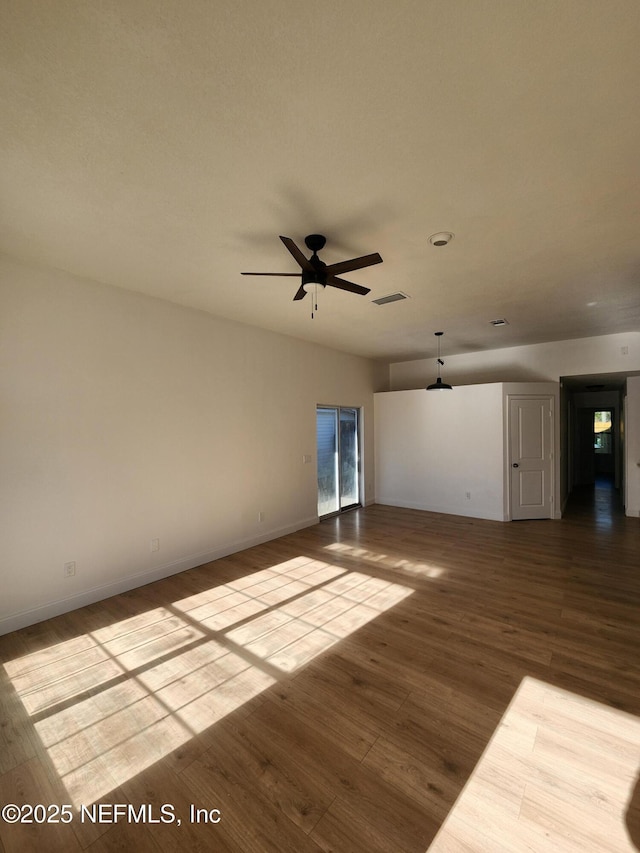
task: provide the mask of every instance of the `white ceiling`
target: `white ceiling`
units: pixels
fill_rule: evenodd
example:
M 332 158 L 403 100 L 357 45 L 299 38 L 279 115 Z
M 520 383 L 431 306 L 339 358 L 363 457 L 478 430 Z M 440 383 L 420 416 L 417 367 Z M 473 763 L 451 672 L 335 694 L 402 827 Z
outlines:
M 369 357 L 398 361 L 435 352 L 435 330 L 444 330 L 447 354 L 640 329 L 640 6 L 636 0 L 346 0 L 312 3 L 301 0 L 22 0 L 3 4 L 0 29 L 1 159 L 0 251 L 84 276 Z M 277 235 L 291 236 L 299 243 L 312 231 L 327 235 L 326 262 L 379 251 L 385 262 L 345 277 L 372 289 L 367 298 L 329 289 L 320 295 L 318 314 L 311 320 L 309 298 L 293 303 L 296 278 L 242 278 L 241 270 L 297 271 Z M 370 300 L 400 289 L 410 300 L 378 308 Z M 446 248 L 432 248 L 427 237 L 444 229 L 456 235 Z M 495 330 L 488 321 L 505 316 L 510 325 Z

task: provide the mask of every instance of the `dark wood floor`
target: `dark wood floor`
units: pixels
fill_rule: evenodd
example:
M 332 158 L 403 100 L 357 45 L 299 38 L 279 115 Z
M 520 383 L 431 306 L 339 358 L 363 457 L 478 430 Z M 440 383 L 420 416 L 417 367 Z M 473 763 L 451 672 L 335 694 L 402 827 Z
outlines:
M 640 520 L 625 518 L 608 483 L 576 492 L 562 521 L 491 522 L 381 506 L 373 506 L 1 638 L 0 803 L 72 804 L 71 823 L 0 825 L 0 851 L 170 851 L 423 853 L 429 846 L 491 738 L 519 684 L 527 676 L 640 717 Z M 94 823 L 75 809 L 101 803 L 103 822 Z M 190 822 L 191 804 L 219 823 Z M 631 833 L 638 818 L 637 798 L 626 817 Z M 137 814 L 115 815 L 114 804 L 133 805 Z M 147 823 L 133 821 L 145 803 Z

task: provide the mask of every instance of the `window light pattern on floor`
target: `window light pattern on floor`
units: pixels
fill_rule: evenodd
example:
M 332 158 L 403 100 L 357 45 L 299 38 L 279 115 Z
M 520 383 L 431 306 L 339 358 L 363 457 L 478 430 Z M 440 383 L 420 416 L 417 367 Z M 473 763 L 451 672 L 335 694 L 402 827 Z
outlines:
M 411 560 L 401 556 L 395 556 L 385 553 L 377 552 L 343 543 L 335 542 L 323 547 L 328 551 L 337 553 L 342 557 L 351 557 L 386 569 L 390 569 L 398 573 L 403 573 L 409 576 L 435 579 L 441 577 L 444 571 L 441 566 L 421 561 Z
M 413 589 L 338 566 L 301 556 L 185 598 L 4 664 L 6 669 L 73 804 L 91 804 L 253 698 L 288 673 L 292 673 L 412 593 Z

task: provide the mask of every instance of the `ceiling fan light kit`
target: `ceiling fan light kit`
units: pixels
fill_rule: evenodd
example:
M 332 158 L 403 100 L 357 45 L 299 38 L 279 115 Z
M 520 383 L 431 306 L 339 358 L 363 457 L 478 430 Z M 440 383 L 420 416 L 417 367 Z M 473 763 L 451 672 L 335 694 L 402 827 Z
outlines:
M 337 276 L 343 273 L 357 270 L 383 262 L 381 256 L 375 253 L 328 265 L 321 260 L 317 253 L 326 245 L 326 238 L 319 234 L 310 234 L 305 239 L 305 244 L 312 254 L 308 259 L 292 239 L 284 236 L 279 236 L 282 242 L 301 268 L 301 273 L 277 273 L 245 272 L 241 275 L 294 276 L 300 276 L 301 284 L 293 298 L 295 302 L 305 297 L 306 293 L 311 292 L 316 296 L 318 286 L 322 289 L 329 286 L 360 295 L 366 295 L 371 290 Z M 314 308 L 312 308 L 312 319 L 317 306 L 314 299 Z
M 435 383 L 430 384 L 425 390 L 452 390 L 452 386 L 443 382 L 440 373 L 440 368 L 444 365 L 444 361 L 440 358 L 440 339 L 444 332 L 436 332 L 434 333 L 437 338 L 438 345 L 437 368 L 438 375 Z

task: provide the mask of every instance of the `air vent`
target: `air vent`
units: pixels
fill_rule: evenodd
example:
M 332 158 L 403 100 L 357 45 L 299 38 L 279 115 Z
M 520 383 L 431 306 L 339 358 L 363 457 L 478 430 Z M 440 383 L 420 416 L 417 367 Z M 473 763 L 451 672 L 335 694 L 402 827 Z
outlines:
M 378 305 L 383 305 L 402 300 L 410 298 L 408 295 L 400 291 L 377 299 L 372 300 L 372 302 Z
M 504 326 L 509 324 L 507 320 L 503 318 L 499 318 L 501 319 L 497 319 L 490 321 L 490 324 L 495 327 Z

